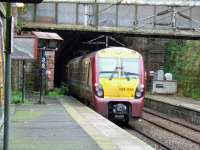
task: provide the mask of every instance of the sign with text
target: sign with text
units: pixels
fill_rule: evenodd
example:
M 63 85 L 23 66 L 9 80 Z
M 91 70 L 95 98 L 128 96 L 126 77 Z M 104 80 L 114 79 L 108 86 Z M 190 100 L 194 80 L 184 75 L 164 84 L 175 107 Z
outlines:
M 44 0 L 1 0 L 1 2 L 15 3 L 40 3 Z

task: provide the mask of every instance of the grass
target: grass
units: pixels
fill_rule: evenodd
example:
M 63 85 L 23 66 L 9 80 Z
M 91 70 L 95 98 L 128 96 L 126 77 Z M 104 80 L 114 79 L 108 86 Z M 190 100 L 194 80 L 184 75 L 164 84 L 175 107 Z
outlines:
M 48 92 L 47 96 L 52 97 L 61 97 L 68 94 L 69 90 L 68 91 L 68 86 L 64 83 L 62 83 L 60 88 L 55 88 L 52 90 L 48 91 Z
M 55 88 L 52 90 L 48 91 L 48 92 L 47 96 L 52 97 L 61 97 L 65 95 L 65 92 L 60 88 Z
M 12 94 L 12 102 L 10 103 L 19 104 L 17 103 L 22 103 L 22 92 L 20 91 L 13 91 Z M 25 98 L 24 103 L 28 103 L 29 101 L 30 100 L 26 99 Z

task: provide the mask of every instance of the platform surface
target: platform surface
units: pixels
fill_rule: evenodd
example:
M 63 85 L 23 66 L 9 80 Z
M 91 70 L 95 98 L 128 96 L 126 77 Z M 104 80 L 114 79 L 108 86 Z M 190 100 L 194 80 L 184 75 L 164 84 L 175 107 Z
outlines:
M 0 150 L 4 149 L 3 148 L 3 132 L 1 128 L 0 133 Z
M 16 106 L 16 112 L 12 118 L 11 127 L 11 150 L 67 150 L 65 149 L 74 150 L 80 150 L 78 149 L 87 150 L 85 149 L 92 150 L 100 150 L 100 148 L 92 138 L 77 124 L 59 103 L 51 103 L 53 104 L 41 105 L 22 105 Z
M 109 150 L 119 150 L 117 149 L 126 150 L 149 150 L 154 149 L 136 137 L 130 134 L 106 119 L 81 103 L 75 99 L 71 97 L 63 97 L 62 99 L 56 100 L 48 100 L 46 105 L 33 104 L 15 105 L 15 112 L 12 116 L 11 121 L 11 150 L 78 150 L 98 150 L 102 149 Z
M 191 98 L 186 97 L 182 97 L 167 95 L 146 95 L 145 98 L 151 99 L 162 102 L 177 106 L 182 107 L 196 111 L 200 112 L 200 100 L 195 100 Z

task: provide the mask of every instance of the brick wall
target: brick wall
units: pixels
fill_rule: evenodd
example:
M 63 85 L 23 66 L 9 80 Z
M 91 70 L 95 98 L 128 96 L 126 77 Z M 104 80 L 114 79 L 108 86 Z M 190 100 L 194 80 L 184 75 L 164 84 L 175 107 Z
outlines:
M 48 89 L 53 89 L 54 87 L 54 76 L 55 62 L 55 52 L 53 51 L 48 52 L 50 51 L 46 52 L 47 60 L 48 76 L 47 74 L 48 78 Z

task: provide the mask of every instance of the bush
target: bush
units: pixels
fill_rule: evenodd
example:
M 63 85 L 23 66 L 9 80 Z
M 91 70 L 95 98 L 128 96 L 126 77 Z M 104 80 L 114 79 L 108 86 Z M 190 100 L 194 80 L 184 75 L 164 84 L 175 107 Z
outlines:
M 179 95 L 184 96 L 186 96 L 194 98 L 200 98 L 200 87 L 199 85 L 200 81 L 199 77 L 200 71 L 200 42 L 198 41 L 188 41 L 176 40 L 178 41 L 173 41 L 168 44 L 166 48 L 165 59 L 165 67 L 164 65 L 165 72 L 169 72 L 173 73 L 174 78 L 178 81 Z

